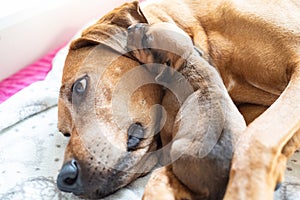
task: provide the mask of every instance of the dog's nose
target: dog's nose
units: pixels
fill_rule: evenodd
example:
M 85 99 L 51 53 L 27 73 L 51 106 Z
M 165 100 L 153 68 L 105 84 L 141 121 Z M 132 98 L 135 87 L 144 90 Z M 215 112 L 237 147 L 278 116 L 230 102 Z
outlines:
M 57 178 L 57 187 L 62 191 L 66 192 L 70 192 L 77 193 L 77 194 L 81 192 L 81 187 L 79 181 L 78 174 L 79 176 L 79 166 L 75 159 L 72 160 L 64 164 Z

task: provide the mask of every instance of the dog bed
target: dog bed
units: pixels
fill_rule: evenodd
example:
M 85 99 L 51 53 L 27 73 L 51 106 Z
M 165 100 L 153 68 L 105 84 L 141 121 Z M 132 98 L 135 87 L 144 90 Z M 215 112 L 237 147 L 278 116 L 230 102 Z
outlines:
M 56 177 L 61 166 L 65 147 L 69 139 L 64 137 L 57 131 L 57 101 L 63 65 L 68 50 L 67 46 L 57 52 L 57 50 L 47 55 L 37 62 L 13 76 L 0 83 L 1 91 L 0 120 L 0 199 L 4 200 L 31 199 L 57 200 L 64 199 L 79 199 L 76 196 L 59 191 L 56 186 Z M 300 153 L 298 150 L 293 157 L 289 160 L 285 176 L 285 181 L 280 189 L 275 194 L 275 199 L 300 199 Z M 141 199 L 144 187 L 149 177 L 149 175 L 139 179 L 128 186 L 104 199 L 115 199 L 130 200 Z M 30 70 L 36 70 L 34 74 L 29 75 Z M 10 96 L 18 90 L 21 90 L 12 96 Z

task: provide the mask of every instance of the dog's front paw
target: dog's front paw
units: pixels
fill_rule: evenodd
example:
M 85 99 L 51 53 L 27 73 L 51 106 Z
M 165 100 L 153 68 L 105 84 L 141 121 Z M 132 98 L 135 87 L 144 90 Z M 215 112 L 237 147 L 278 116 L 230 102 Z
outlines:
M 146 48 L 147 44 L 145 44 L 145 41 L 147 41 L 147 37 L 146 33 L 148 29 L 149 25 L 144 23 L 140 23 L 132 25 L 126 30 L 128 31 L 127 46 L 128 49 L 131 50 L 141 49 Z
M 167 61 L 171 61 L 171 63 L 175 63 L 179 59 L 186 59 L 193 53 L 194 47 L 191 39 L 184 31 L 174 24 L 163 22 L 165 23 L 157 23 L 152 25 L 146 24 L 137 24 L 129 27 L 128 32 L 127 47 L 133 54 L 137 59 L 144 63 L 156 62 L 159 63 L 166 63 Z
M 148 28 L 149 30 L 149 25 L 144 23 L 139 23 L 134 25 L 133 25 L 128 28 L 127 47 L 128 51 L 132 54 L 131 55 L 143 63 L 153 63 L 154 59 L 153 52 L 150 50 L 148 42 L 149 40 L 147 34 Z

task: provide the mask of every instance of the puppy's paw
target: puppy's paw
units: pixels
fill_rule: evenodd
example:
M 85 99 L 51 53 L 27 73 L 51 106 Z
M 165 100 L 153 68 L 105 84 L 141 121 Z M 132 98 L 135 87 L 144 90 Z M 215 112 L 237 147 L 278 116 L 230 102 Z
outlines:
M 148 45 L 143 43 L 147 40 L 146 36 L 147 37 L 146 33 L 149 27 L 149 25 L 144 23 L 140 23 L 132 25 L 126 30 L 128 31 L 127 46 L 129 50 L 143 49 L 143 48 Z
M 132 26 L 128 28 L 128 33 L 127 46 L 129 50 L 133 52 L 133 56 L 134 56 L 139 60 L 144 63 L 156 62 L 164 64 L 168 61 L 174 63 L 180 60 L 187 59 L 191 55 L 194 50 L 193 43 L 191 39 L 184 31 L 174 24 L 168 23 L 157 23 L 152 25 L 146 24 L 137 24 Z
M 148 40 L 147 32 L 149 28 L 149 25 L 144 23 L 139 23 L 134 25 L 133 25 L 128 28 L 127 47 L 128 51 L 132 54 L 131 55 L 143 63 L 153 63 L 154 59 L 153 52 L 152 53 L 149 47 L 148 49 L 148 44 L 149 38 Z

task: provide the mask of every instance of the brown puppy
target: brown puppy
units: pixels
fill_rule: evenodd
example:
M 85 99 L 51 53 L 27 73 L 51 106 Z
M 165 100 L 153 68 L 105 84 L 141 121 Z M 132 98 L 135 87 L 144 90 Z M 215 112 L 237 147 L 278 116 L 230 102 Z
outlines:
M 129 78 L 122 82 L 122 73 L 126 73 L 138 65 L 134 58 L 125 56 L 115 57 L 119 53 L 126 55 L 127 28 L 132 24 L 145 23 L 169 22 L 175 24 L 190 36 L 197 47 L 203 50 L 205 59 L 217 68 L 232 99 L 241 111 L 248 123 L 268 108 L 265 112 L 249 125 L 243 133 L 235 151 L 229 182 L 225 196 L 226 199 L 272 199 L 273 191 L 277 182 L 282 181 L 286 160 L 300 144 L 300 108 L 297 104 L 300 100 L 299 40 L 300 35 L 299 22 L 300 5 L 295 1 L 249 1 L 220 0 L 206 1 L 177 0 L 153 2 L 139 9 L 136 2 L 127 4 L 107 15 L 83 33 L 82 38 L 73 43 L 65 67 L 59 104 L 59 127 L 63 132 L 71 134 L 71 139 L 66 152 L 66 161 L 58 180 L 61 189 L 79 194 L 88 194 L 92 197 L 104 196 L 127 184 L 136 178 L 138 174 L 127 172 L 133 168 L 142 174 L 152 168 L 155 163 L 155 156 L 150 154 L 151 158 L 144 169 L 140 161 L 150 156 L 146 153 L 156 148 L 153 135 L 159 130 L 160 109 L 150 112 L 151 106 L 161 101 L 162 87 L 153 84 L 155 76 L 147 70 L 138 72 L 140 79 L 149 76 L 149 84 L 138 90 L 136 95 L 128 101 L 129 116 L 113 115 L 127 106 L 121 106 L 115 112 L 112 98 L 114 89 L 119 81 L 126 84 Z M 96 44 L 102 44 L 107 47 L 92 53 Z M 164 141 L 173 134 L 161 135 Z M 126 98 L 126 92 L 116 96 Z M 169 102 L 163 105 L 173 105 L 172 97 Z M 100 134 L 99 140 L 94 139 L 96 133 Z M 99 141 L 102 147 L 94 150 Z M 110 136 L 107 142 L 102 139 L 108 135 Z M 115 181 L 108 181 L 111 177 L 117 177 Z M 177 192 L 166 188 L 165 192 Z M 153 90 L 156 95 L 147 95 Z M 113 151 L 115 145 L 120 147 Z M 157 191 L 152 190 L 153 196 Z M 165 130 L 172 130 L 169 126 Z M 97 127 L 101 127 L 99 132 Z

